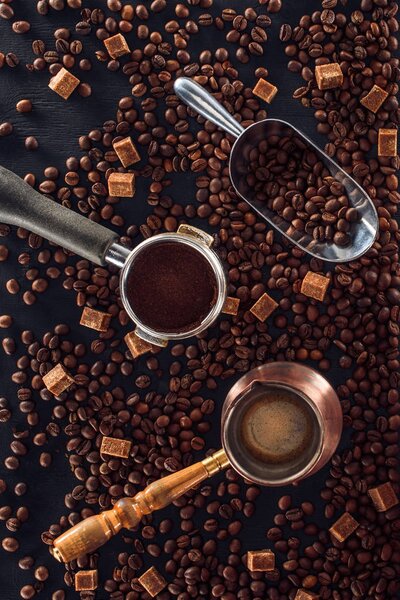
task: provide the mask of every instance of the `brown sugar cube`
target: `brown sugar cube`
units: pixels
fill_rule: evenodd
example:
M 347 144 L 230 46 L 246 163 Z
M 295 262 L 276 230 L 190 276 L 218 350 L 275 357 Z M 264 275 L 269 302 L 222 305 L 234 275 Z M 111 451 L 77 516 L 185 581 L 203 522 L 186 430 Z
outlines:
M 378 131 L 378 156 L 395 157 L 397 154 L 397 129 L 390 129 L 380 128 Z
M 377 85 L 374 85 L 365 97 L 363 97 L 360 101 L 361 104 L 374 113 L 376 113 L 379 109 L 388 96 L 387 92 Z
M 322 275 L 309 271 L 305 276 L 302 282 L 300 290 L 302 294 L 317 300 L 323 301 L 330 282 L 330 279 Z
M 159 593 L 166 587 L 167 583 L 163 576 L 160 574 L 154 566 L 152 566 L 142 575 L 138 579 L 139 582 L 151 597 L 155 597 Z
M 67 100 L 75 89 L 80 83 L 80 80 L 74 76 L 74 75 L 64 68 L 62 68 L 50 81 L 48 85 L 53 91 L 66 100 Z
M 114 143 L 113 147 L 118 157 L 122 164 L 125 168 L 141 160 L 140 156 L 137 150 L 132 141 L 131 137 L 127 137 Z
M 329 531 L 338 541 L 343 542 L 358 528 L 359 524 L 348 512 L 345 512 L 332 526 Z
M 95 590 L 98 585 L 98 570 L 84 570 L 78 571 L 75 575 L 75 591 L 86 591 Z
M 101 453 L 122 458 L 128 458 L 132 443 L 130 440 L 126 440 L 104 436 L 102 440 L 100 451 Z
M 378 512 L 384 512 L 388 510 L 399 503 L 399 500 L 390 482 L 385 482 L 387 483 L 382 484 L 375 488 L 368 490 L 368 493 L 372 500 L 375 507 Z
M 298 589 L 295 597 L 294 600 L 317 600 L 319 597 L 319 595 L 304 589 Z
M 262 78 L 260 78 L 255 86 L 252 91 L 254 95 L 259 97 L 267 103 L 271 103 L 278 91 L 278 88 L 272 84 Z
M 133 357 L 136 358 L 152 350 L 152 345 L 138 336 L 132 331 L 125 335 L 124 339 Z
M 80 324 L 87 327 L 98 331 L 105 332 L 108 330 L 109 324 L 112 316 L 111 314 L 96 310 L 88 307 L 84 307 L 80 320 Z
M 129 53 L 130 50 L 125 38 L 122 34 L 119 33 L 115 35 L 104 40 L 104 43 L 109 54 L 111 58 L 115 59 L 119 57 Z
M 233 315 L 237 315 L 238 313 L 239 306 L 240 302 L 240 298 L 227 297 L 224 304 L 222 309 L 222 313 L 227 314 Z
M 265 550 L 247 551 L 247 568 L 251 571 L 262 571 L 262 572 L 274 570 L 275 566 L 275 556 L 273 552 L 268 549 L 263 549 Z
M 261 321 L 265 321 L 279 305 L 265 292 L 258 300 L 250 309 L 250 312 L 255 316 Z
M 317 84 L 319 90 L 324 90 L 337 88 L 342 86 L 343 82 L 343 74 L 339 64 L 337 63 L 331 63 L 329 64 L 319 65 L 315 67 L 315 76 Z
M 125 197 L 133 197 L 135 193 L 135 175 L 132 173 L 124 173 L 114 172 L 109 175 L 108 181 L 108 189 L 110 196 Z
M 59 395 L 74 383 L 74 379 L 63 366 L 59 363 L 45 375 L 42 378 L 44 384 L 49 391 L 55 396 Z

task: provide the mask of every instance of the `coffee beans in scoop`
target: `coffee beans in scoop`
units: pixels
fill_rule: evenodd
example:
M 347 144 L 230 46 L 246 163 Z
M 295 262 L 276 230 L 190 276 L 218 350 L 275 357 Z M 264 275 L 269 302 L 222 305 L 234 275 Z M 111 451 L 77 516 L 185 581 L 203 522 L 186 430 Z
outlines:
M 291 224 L 288 233 L 303 232 L 309 235 L 315 240 L 323 242 L 332 242 L 343 247 L 349 245 L 351 238 L 350 234 L 352 227 L 361 219 L 357 210 L 352 207 L 343 185 L 331 175 L 328 169 L 320 159 L 314 150 L 296 135 L 281 137 L 275 135 L 263 140 L 250 153 L 246 182 L 255 192 L 255 199 L 266 203 L 269 208 Z

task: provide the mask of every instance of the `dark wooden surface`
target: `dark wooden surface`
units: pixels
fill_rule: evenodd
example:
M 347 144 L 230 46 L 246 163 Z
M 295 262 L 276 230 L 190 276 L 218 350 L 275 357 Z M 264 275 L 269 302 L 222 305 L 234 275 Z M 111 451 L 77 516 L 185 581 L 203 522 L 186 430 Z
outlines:
M 130 84 L 122 73 L 109 73 L 104 63 L 96 63 L 93 50 L 102 48 L 102 44 L 92 35 L 84 39 L 84 56 L 93 59 L 93 70 L 89 73 L 74 69 L 75 74 L 92 84 L 93 95 L 86 99 L 74 94 L 67 103 L 49 90 L 47 72 L 29 73 L 23 65 L 32 61 L 31 41 L 39 38 L 45 40 L 49 49 L 53 49 L 51 32 L 58 27 L 72 27 L 79 19 L 79 11 L 67 10 L 40 18 L 35 12 L 35 0 L 14 0 L 13 5 L 18 19 L 26 18 L 33 23 L 29 34 L 18 36 L 13 33 L 8 22 L 0 21 L 0 51 L 17 53 L 22 63 L 15 69 L 4 68 L 0 72 L 0 121 L 11 120 L 16 130 L 12 136 L 0 139 L 0 163 L 22 176 L 29 171 L 35 173 L 40 181 L 44 179 L 43 168 L 52 164 L 65 173 L 65 160 L 69 155 L 81 156 L 77 141 L 79 136 L 113 118 L 119 97 L 130 94 Z M 14 507 L 25 504 L 30 508 L 31 518 L 15 536 L 21 541 L 20 551 L 10 556 L 0 548 L 0 600 L 18 600 L 21 585 L 33 582 L 33 572 L 18 569 L 17 560 L 23 555 L 34 555 L 37 565 L 44 564 L 50 568 L 51 575 L 40 598 L 50 599 L 52 591 L 63 586 L 64 568 L 52 559 L 40 538 L 40 533 L 65 513 L 64 494 L 78 484 L 71 472 L 60 437 L 50 441 L 49 449 L 54 455 L 52 468 L 42 469 L 38 462 L 39 453 L 49 448 L 37 448 L 29 441 L 30 450 L 17 472 L 6 472 L 3 466 L 4 457 L 10 454 L 11 425 L 18 429 L 25 429 L 25 419 L 18 410 L 16 396 L 17 386 L 10 382 L 10 375 L 15 369 L 15 359 L 0 353 L 0 395 L 7 398 L 13 410 L 12 422 L 0 427 L 0 475 L 10 482 L 26 481 L 29 487 L 27 495 L 19 499 L 10 490 L 0 497 L 0 505 L 10 504 Z M 0 337 L 11 335 L 17 339 L 21 331 L 31 328 L 39 338 L 58 322 L 67 322 L 71 327 L 70 339 L 88 344 L 96 337 L 95 332 L 78 326 L 80 311 L 75 305 L 75 293 L 63 290 L 60 279 L 51 283 L 48 291 L 31 307 L 24 306 L 20 295 L 13 297 L 6 292 L 4 286 L 7 279 L 14 277 L 26 288 L 24 270 L 16 260 L 21 251 L 33 252 L 13 234 L 6 239 L 11 258 L 0 266 L 0 313 L 14 315 L 14 325 L 11 331 L 0 330 Z M 279 26 L 286 21 L 295 25 L 301 13 L 320 8 L 320 2 L 310 1 L 284 0 L 284 7 L 280 14 L 272 15 L 273 25 L 268 31 L 269 40 L 264 57 L 253 58 L 251 64 L 240 67 L 241 76 L 246 85 L 254 85 L 254 66 L 265 65 L 270 71 L 269 80 L 279 86 L 279 92 L 268 111 L 269 116 L 281 117 L 293 123 L 323 147 L 325 141 L 316 134 L 312 111 L 304 108 L 291 97 L 293 90 L 303 83 L 299 76 L 288 73 L 282 44 L 278 40 Z M 285 489 L 265 489 L 257 501 L 257 512 L 251 519 L 246 519 L 241 535 L 245 549 L 266 546 L 265 530 L 272 526 L 272 512 L 281 493 L 292 493 L 297 500 L 311 499 L 318 504 L 317 519 L 324 524 L 318 490 L 322 486 L 328 467 L 322 472 L 295 488 Z M 151 209 L 144 200 L 149 182 L 138 180 L 136 197 L 121 204 L 127 224 L 142 224 Z M 194 202 L 195 185 L 191 174 L 174 175 L 170 194 L 180 202 Z M 101 550 L 100 573 L 101 581 L 111 576 L 117 552 L 127 548 L 120 537 Z M 193 50 L 226 46 L 224 35 L 211 28 L 203 28 L 200 34 L 193 37 Z M 219 444 L 219 412 L 227 390 L 235 382 L 231 380 L 222 384 L 215 393 L 209 395 L 217 400 L 218 409 L 213 416 L 213 429 L 206 442 L 216 448 Z M 15 102 L 26 97 L 33 101 L 34 107 L 32 114 L 20 115 L 15 112 Z M 35 135 L 41 147 L 35 152 L 26 152 L 23 141 L 26 135 Z M 334 365 L 327 378 L 333 383 L 340 384 L 348 375 Z M 38 399 L 38 408 L 43 424 L 47 423 L 52 406 Z M 167 12 L 156 17 L 159 29 L 173 11 L 174 1 Z M 152 389 L 166 390 L 166 381 L 153 379 Z M 135 368 L 134 375 L 146 371 L 143 358 Z M 121 379 L 120 384 L 127 390 L 131 389 L 130 377 Z M 132 49 L 136 47 L 135 35 L 131 33 L 126 36 Z M 242 5 L 241 0 L 231 0 L 228 5 L 239 10 Z M 88 6 L 104 7 L 105 1 L 84 2 Z M 162 512 L 174 519 L 174 507 Z M 78 594 L 68 589 L 67 598 L 77 598 Z M 213 5 L 223 7 L 228 4 L 221 0 Z M 7 535 L 5 527 L 1 522 L 1 536 Z M 341 441 L 343 446 L 348 442 L 346 433 Z M 99 592 L 97 596 L 101 600 L 107 597 Z M 167 557 L 161 557 L 160 564 L 164 563 Z M 217 487 L 218 477 L 212 484 Z

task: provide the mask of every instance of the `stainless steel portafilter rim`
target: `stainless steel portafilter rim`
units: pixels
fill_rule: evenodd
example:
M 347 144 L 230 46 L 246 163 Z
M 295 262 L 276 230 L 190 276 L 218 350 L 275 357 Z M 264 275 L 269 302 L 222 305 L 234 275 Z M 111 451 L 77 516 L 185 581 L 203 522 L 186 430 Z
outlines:
M 368 251 L 374 242 L 378 231 L 378 215 L 371 199 L 357 182 L 311 140 L 295 127 L 282 119 L 267 119 L 255 123 L 244 129 L 222 106 L 217 100 L 196 82 L 188 78 L 180 77 L 174 82 L 174 91 L 180 99 L 197 112 L 236 138 L 231 152 L 229 164 L 231 180 L 236 192 L 261 216 L 300 249 L 317 258 L 333 263 L 349 262 L 359 258 Z M 268 209 L 265 203 L 250 197 L 251 192 L 245 184 L 245 177 L 247 173 L 246 156 L 261 140 L 273 135 L 285 136 L 294 134 L 299 137 L 317 153 L 318 157 L 328 169 L 331 175 L 345 187 L 351 206 L 357 209 L 361 216 L 361 221 L 353 225 L 351 233 L 352 239 L 350 246 L 342 247 L 334 243 L 320 242 L 303 232 L 287 233 L 291 225 L 275 212 Z

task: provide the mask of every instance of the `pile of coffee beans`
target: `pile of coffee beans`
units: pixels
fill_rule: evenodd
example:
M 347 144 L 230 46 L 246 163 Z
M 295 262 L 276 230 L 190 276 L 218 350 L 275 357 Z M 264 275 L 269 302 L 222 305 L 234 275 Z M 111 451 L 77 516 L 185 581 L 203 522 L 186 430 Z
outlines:
M 377 2 L 365 0 L 350 6 L 346 14 L 335 10 L 339 2 L 322 2 L 323 10 L 302 16 L 296 25 L 283 24 L 280 31 L 280 40 L 286 43 L 285 52 L 289 59 L 288 70 L 300 74 L 306 84 L 295 90 L 293 96 L 301 101 L 304 106 L 313 108 L 317 124 L 317 131 L 328 138 L 325 149 L 329 156 L 337 158 L 344 169 L 351 173 L 368 189 L 369 170 L 365 156 L 377 142 L 378 128 L 398 128 L 398 104 L 397 100 L 399 75 L 398 58 L 393 54 L 398 48 L 397 34 L 399 27 L 397 18 L 398 6 L 393 2 Z M 323 64 L 338 61 L 345 76 L 344 85 L 338 89 L 320 91 L 315 83 L 313 65 Z M 374 83 L 390 94 L 376 114 L 369 111 L 359 103 L 359 97 L 365 90 L 369 91 Z M 386 160 L 381 165 L 386 166 Z
M 351 240 L 350 232 L 352 223 L 357 223 L 360 219 L 357 209 L 352 207 L 343 184 L 333 177 L 317 154 L 306 142 L 296 135 L 281 137 L 277 135 L 271 135 L 250 151 L 247 169 L 246 183 L 250 190 L 250 196 L 266 204 L 269 209 L 275 212 L 291 225 L 288 231 L 290 235 L 296 232 L 311 236 L 314 240 L 322 242 L 332 242 L 340 246 L 348 246 Z
M 398 159 L 378 157 L 375 150 L 379 127 L 398 128 L 397 3 L 391 0 L 322 0 L 313 13 L 297 17 L 300 3 L 290 3 L 287 10 L 280 0 L 232 3 L 232 8 L 214 0 L 153 1 L 139 4 L 119 1 L 38 0 L 36 11 L 11 1 L 0 3 L 0 75 L 11 72 L 19 91 L 0 125 L 0 149 L 10 149 L 21 133 L 43 170 L 24 175 L 27 182 L 59 203 L 117 231 L 128 247 L 160 232 L 176 230 L 180 223 L 191 222 L 214 234 L 214 247 L 227 267 L 228 294 L 240 300 L 238 316 L 221 315 L 214 327 L 197 337 L 134 360 L 122 338 L 132 327 L 119 299 L 119 273 L 113 266 L 99 267 L 70 254 L 22 228 L 0 225 L 0 257 L 4 302 L 0 319 L 4 371 L 10 373 L 6 397 L 0 397 L 1 436 L 4 441 L 0 487 L 1 539 L 8 585 L 15 562 L 22 571 L 14 597 L 62 600 L 79 595 L 71 590 L 77 570 L 99 568 L 99 590 L 80 592 L 81 599 L 148 600 L 137 578 L 154 563 L 168 582 L 159 600 L 202 598 L 229 600 L 293 600 L 299 587 L 323 599 L 344 600 L 360 599 L 393 600 L 400 591 L 400 507 L 377 513 L 367 490 L 389 481 L 399 494 L 399 387 L 400 279 L 398 269 Z M 62 531 L 158 478 L 196 461 L 219 442 L 219 407 L 229 386 L 251 368 L 272 360 L 304 361 L 322 371 L 336 386 L 343 410 L 344 440 L 325 471 L 294 489 L 275 492 L 247 484 L 232 470 L 185 495 L 169 510 L 145 518 L 135 533 L 124 530 L 115 542 L 115 558 L 105 549 L 66 565 L 64 580 L 53 558 L 45 550 Z M 216 97 L 244 127 L 267 117 L 267 106 L 251 93 L 257 78 L 266 77 L 280 48 L 287 55 L 293 90 L 305 114 L 311 108 L 326 151 L 365 188 L 378 210 L 380 230 L 373 246 L 365 256 L 325 272 L 331 283 L 323 303 L 301 295 L 301 282 L 308 271 L 323 272 L 326 265 L 289 244 L 236 195 L 229 178 L 228 161 L 233 139 L 183 105 L 173 92 L 173 80 L 181 74 L 195 79 Z M 83 80 L 76 90 L 84 113 L 91 92 L 101 95 L 101 84 L 89 71 L 101 68 L 107 85 L 116 87 L 116 107 L 97 127 L 63 143 L 67 160 L 48 165 L 44 132 L 33 128 L 36 105 L 25 84 L 26 69 L 45 85 L 64 67 Z M 112 146 L 114 138 L 130 135 L 143 160 L 134 167 L 139 196 L 125 210 L 124 202 L 107 194 L 107 174 L 121 167 Z M 306 207 L 308 187 L 332 204 L 328 235 L 336 235 L 354 219 L 335 205 L 343 195 L 335 183 L 328 185 L 322 172 L 302 190 Z M 108 332 L 96 333 L 79 326 L 78 319 L 64 323 L 63 306 L 77 304 L 109 312 L 113 316 Z M 319 91 L 314 78 L 315 65 L 339 61 L 344 77 L 342 89 Z M 55 399 L 44 386 L 42 377 L 59 362 L 76 378 L 72 387 Z M 55 497 L 70 470 L 73 481 L 53 524 L 39 483 L 53 479 Z M 247 571 L 246 551 L 270 547 L 276 554 L 276 569 L 267 573 Z M 106 457 L 99 452 L 103 435 L 133 440 L 129 458 Z M 327 530 L 346 510 L 361 524 L 345 542 L 338 542 Z M 279 305 L 265 324 L 256 320 L 249 308 L 266 291 Z M 375 115 L 362 106 L 358 98 L 377 83 L 389 96 Z M 102 40 L 119 33 L 126 37 L 131 53 L 113 60 L 107 53 Z M 35 317 L 50 305 L 48 326 L 43 327 Z M 137 202 L 145 204 L 147 217 L 136 218 Z M 280 194 L 297 215 L 295 195 L 286 197 Z M 49 116 L 49 132 L 56 118 L 64 119 L 62 110 Z M 304 85 L 297 89 L 296 77 L 303 77 Z M 26 43 L 22 53 L 15 40 Z

